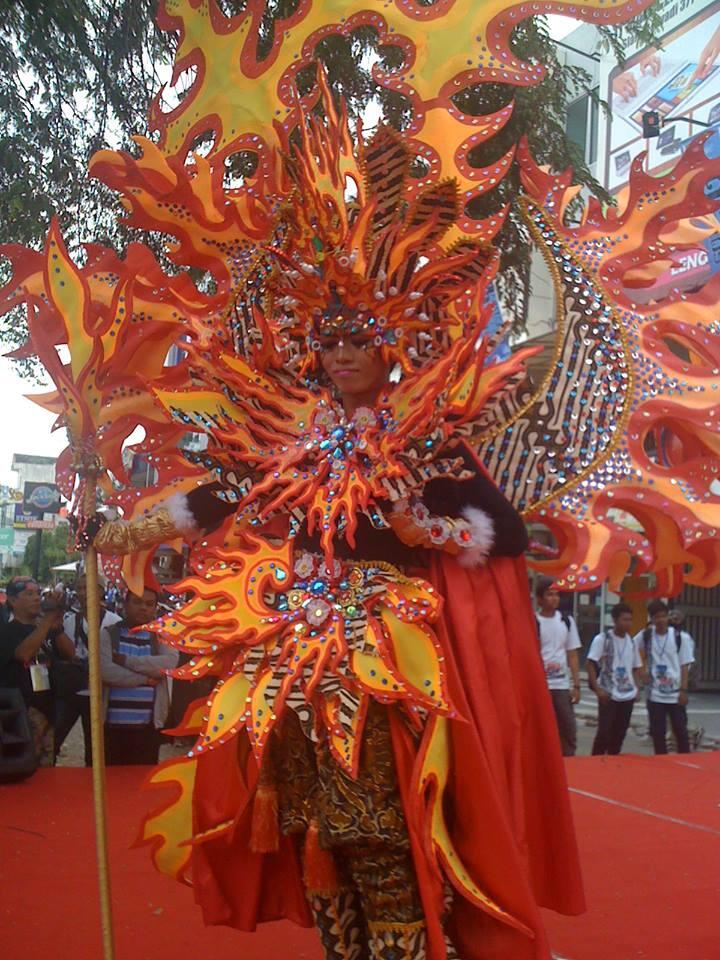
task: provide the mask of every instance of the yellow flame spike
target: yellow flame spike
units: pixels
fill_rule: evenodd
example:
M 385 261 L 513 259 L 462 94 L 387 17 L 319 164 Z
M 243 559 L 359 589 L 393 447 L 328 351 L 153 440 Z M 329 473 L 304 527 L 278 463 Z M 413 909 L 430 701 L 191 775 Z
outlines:
M 191 753 L 197 755 L 237 735 L 244 725 L 244 717 L 247 707 L 247 702 L 250 691 L 250 683 L 243 673 L 236 673 L 218 684 L 213 692 L 207 720 L 204 729 Z
M 192 849 L 189 841 L 193 834 L 193 793 L 197 768 L 197 760 L 188 758 L 174 758 L 157 767 L 148 782 L 160 786 L 173 785 L 177 792 L 176 797 L 144 820 L 139 842 L 152 844 L 152 857 L 155 867 L 160 871 L 174 878 L 190 882 L 189 869 Z
M 94 341 L 90 328 L 90 319 L 88 314 L 89 294 L 87 285 L 69 257 L 61 240 L 56 224 L 52 224 L 46 248 L 47 254 L 47 291 L 57 312 L 65 321 L 67 333 L 67 343 L 70 348 L 70 359 L 72 374 L 75 381 L 79 381 L 81 373 L 85 373 L 87 365 L 93 353 Z
M 388 609 L 380 608 L 379 615 L 384 625 L 391 662 L 395 663 L 398 675 L 415 690 L 413 699 L 442 712 L 451 710 L 444 674 L 440 659 L 442 652 L 437 638 L 429 628 L 421 624 L 403 622 Z

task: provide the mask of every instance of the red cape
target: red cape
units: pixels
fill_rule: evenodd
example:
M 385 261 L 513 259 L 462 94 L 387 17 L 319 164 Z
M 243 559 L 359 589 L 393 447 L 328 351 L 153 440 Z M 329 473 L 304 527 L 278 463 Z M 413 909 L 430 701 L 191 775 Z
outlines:
M 434 556 L 430 579 L 447 601 L 438 631 L 444 650 L 452 700 L 463 718 L 450 723 L 452 760 L 448 817 L 454 844 L 481 889 L 535 932 L 534 939 L 492 918 L 457 895 L 450 923 L 450 933 L 463 960 L 546 960 L 550 957 L 538 906 L 574 915 L 586 909 L 559 741 L 539 653 L 536 624 L 530 601 L 524 560 L 498 557 L 480 569 L 468 570 L 443 553 Z M 195 844 L 193 852 L 193 884 L 207 924 L 227 924 L 250 932 L 259 922 L 286 918 L 303 925 L 313 924 L 303 891 L 300 861 L 293 841 L 283 837 L 278 854 L 255 854 L 248 849 L 255 775 L 253 762 L 246 763 L 246 748 L 232 742 L 204 756 L 199 763 L 194 802 L 195 836 L 231 819 L 236 823 L 231 833 Z M 426 826 L 419 819 L 411 788 L 417 768 L 417 749 L 397 711 L 390 709 L 396 764 L 429 931 L 428 960 L 446 960 L 440 925 L 442 891 L 427 853 Z

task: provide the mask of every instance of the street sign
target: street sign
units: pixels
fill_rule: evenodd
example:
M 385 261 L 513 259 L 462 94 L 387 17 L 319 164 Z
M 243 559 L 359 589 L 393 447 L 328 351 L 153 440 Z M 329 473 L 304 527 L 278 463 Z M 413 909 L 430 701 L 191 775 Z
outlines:
M 49 530 L 54 529 L 57 525 L 55 519 L 36 519 L 31 516 L 27 517 L 21 516 L 15 519 L 13 526 L 15 530 Z

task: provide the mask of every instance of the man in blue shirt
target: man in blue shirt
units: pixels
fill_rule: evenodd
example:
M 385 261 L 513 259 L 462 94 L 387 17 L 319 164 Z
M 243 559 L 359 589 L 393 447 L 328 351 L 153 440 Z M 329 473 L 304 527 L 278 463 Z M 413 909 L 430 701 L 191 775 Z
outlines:
M 105 725 L 106 760 L 109 765 L 130 764 L 157 764 L 161 739 L 160 732 L 167 718 L 169 707 L 169 686 L 167 672 L 178 665 L 178 653 L 173 648 L 160 644 L 153 631 L 137 629 L 153 621 L 157 615 L 157 593 L 147 587 L 141 596 L 128 591 L 125 598 L 123 621 L 101 630 L 101 664 L 103 683 L 107 687 Z

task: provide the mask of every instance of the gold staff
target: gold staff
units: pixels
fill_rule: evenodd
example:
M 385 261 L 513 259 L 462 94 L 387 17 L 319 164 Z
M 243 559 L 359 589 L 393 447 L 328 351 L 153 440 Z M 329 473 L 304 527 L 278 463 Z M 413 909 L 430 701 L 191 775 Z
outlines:
M 98 581 L 97 552 L 91 542 L 85 549 L 85 571 L 86 575 L 89 671 L 92 759 L 93 797 L 97 863 L 103 949 L 103 960 L 114 960 L 115 956 L 107 842 L 103 707 L 100 655 L 100 607 Z M 77 472 L 83 479 L 85 486 L 81 516 L 87 519 L 95 515 L 97 478 L 103 468 L 95 454 L 84 452 L 77 466 Z

